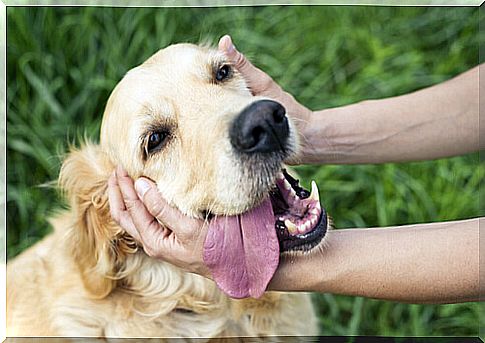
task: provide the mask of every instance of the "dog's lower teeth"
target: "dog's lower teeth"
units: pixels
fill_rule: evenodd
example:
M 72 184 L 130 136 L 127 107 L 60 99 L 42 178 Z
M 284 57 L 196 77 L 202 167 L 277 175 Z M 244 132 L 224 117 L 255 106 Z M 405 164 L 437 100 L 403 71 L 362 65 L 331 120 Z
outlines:
M 287 218 L 284 222 L 287 229 L 290 234 L 294 234 L 298 232 L 297 226 L 292 222 L 288 219 Z
M 315 226 L 318 220 L 318 217 L 316 215 L 312 215 L 311 218 L 310 222 L 312 227 Z
M 309 232 L 314 227 L 315 227 L 318 221 L 318 215 L 311 215 L 304 219 L 295 219 L 296 223 L 290 219 L 283 217 L 278 218 L 280 222 L 284 223 L 284 224 L 290 235 L 303 234 Z
M 299 233 L 306 233 L 304 232 L 308 231 L 310 224 L 309 222 L 304 222 L 306 223 L 301 224 L 298 228 Z
M 276 178 L 276 186 L 279 192 L 280 202 L 275 204 L 278 206 L 282 202 L 287 203 L 276 208 L 279 210 L 276 217 L 278 221 L 276 226 L 281 230 L 285 230 L 288 234 L 293 236 L 306 234 L 316 227 L 322 212 L 320 204 L 319 191 L 315 181 L 311 182 L 311 192 L 304 189 L 299 186 L 298 180 L 292 178 L 290 175 L 284 172 L 278 174 Z

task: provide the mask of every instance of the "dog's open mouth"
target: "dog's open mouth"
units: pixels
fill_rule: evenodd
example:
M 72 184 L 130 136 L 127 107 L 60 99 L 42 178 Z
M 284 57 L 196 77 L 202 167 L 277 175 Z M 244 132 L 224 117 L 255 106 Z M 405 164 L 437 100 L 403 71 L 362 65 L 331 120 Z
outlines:
M 313 181 L 311 193 L 301 187 L 298 182 L 284 170 L 276 178 L 274 186 L 260 204 L 246 212 L 230 216 L 216 216 L 210 220 L 203 253 L 204 261 L 211 271 L 213 278 L 221 289 L 230 296 L 238 298 L 249 297 L 260 297 L 264 292 L 279 264 L 280 254 L 289 251 L 307 251 L 318 245 L 326 233 L 327 223 L 327 217 L 319 202 L 318 189 Z
M 319 244 L 325 235 L 327 230 L 327 216 L 325 211 L 320 204 L 318 189 L 316 183 L 312 181 L 311 193 L 299 185 L 299 180 L 296 180 L 283 169 L 276 179 L 275 186 L 270 192 L 270 197 L 275 217 L 275 226 L 280 247 L 280 252 L 291 251 L 307 251 Z

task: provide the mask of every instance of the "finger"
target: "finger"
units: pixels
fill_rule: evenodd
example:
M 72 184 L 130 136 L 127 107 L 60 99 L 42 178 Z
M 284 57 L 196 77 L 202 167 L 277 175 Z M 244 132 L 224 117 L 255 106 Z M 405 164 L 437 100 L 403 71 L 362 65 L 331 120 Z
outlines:
M 128 209 L 128 202 L 133 202 L 139 200 L 136 192 L 134 188 L 132 179 L 124 169 L 120 166 L 118 166 L 115 172 L 116 177 L 116 181 L 118 185 L 122 195 L 125 202 L 125 205 Z
M 269 75 L 257 68 L 241 53 L 235 47 L 230 36 L 226 35 L 219 40 L 219 50 L 225 54 L 234 65 L 236 69 L 240 72 L 254 95 L 264 95 L 269 92 L 272 92 L 276 84 Z
M 139 234 L 133 221 L 131 215 L 128 211 L 124 210 L 120 215 L 119 225 L 131 236 L 135 239 L 135 241 L 143 245 L 143 241 Z
M 129 175 L 120 167 L 116 170 L 117 180 L 127 211 L 130 215 L 135 228 L 144 246 L 151 248 L 155 241 L 166 234 L 163 229 L 154 216 L 152 216 L 138 196 L 134 187 L 133 181 Z
M 137 241 L 141 243 L 140 237 L 129 214 L 126 209 L 121 192 L 118 185 L 115 172 L 113 172 L 108 180 L 108 201 L 112 218 L 116 222 Z
M 169 205 L 161 195 L 156 186 L 152 181 L 142 177 L 135 181 L 135 185 L 138 195 L 142 200 L 150 214 L 164 224 L 177 235 L 184 234 L 190 234 L 201 226 L 202 222 L 193 218 L 188 217 L 183 214 L 177 209 Z
M 125 207 L 123 199 L 117 183 L 116 176 L 115 172 L 113 171 L 108 180 L 108 196 L 110 211 L 112 217 L 115 221 L 119 222 L 120 215 L 125 209 Z

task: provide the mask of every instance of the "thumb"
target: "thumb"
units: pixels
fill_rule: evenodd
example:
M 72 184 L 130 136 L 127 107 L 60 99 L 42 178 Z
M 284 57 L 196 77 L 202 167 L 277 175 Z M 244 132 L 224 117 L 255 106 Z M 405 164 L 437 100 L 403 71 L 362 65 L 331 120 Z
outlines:
M 278 87 L 277 85 L 268 74 L 257 68 L 240 52 L 235 47 L 230 36 L 225 34 L 219 41 L 219 51 L 223 52 L 229 60 L 241 74 L 245 80 L 253 94 L 254 95 L 267 95 L 272 92 L 274 87 Z
M 135 188 L 140 199 L 141 199 L 149 213 L 158 220 L 169 228 L 169 229 L 177 234 L 184 233 L 190 228 L 192 227 L 196 220 L 192 218 L 184 216 L 178 209 L 171 206 L 168 203 L 162 196 L 155 183 L 148 179 L 143 177 L 140 178 L 135 181 Z

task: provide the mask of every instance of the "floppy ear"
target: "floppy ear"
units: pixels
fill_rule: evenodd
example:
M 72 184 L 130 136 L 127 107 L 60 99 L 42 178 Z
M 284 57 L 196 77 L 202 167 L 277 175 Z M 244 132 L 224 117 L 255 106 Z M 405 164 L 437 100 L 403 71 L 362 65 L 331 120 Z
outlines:
M 114 167 L 106 153 L 104 153 L 98 145 L 87 143 L 79 149 L 72 150 L 62 164 L 59 179 L 59 186 L 66 196 L 71 209 L 72 217 L 72 223 L 67 241 L 73 254 L 75 261 L 79 266 L 85 287 L 94 298 L 102 298 L 108 295 L 116 285 L 115 277 L 124 253 L 136 251 L 135 242 L 125 235 L 121 228 L 114 223 L 110 215 L 107 192 L 107 181 Z

